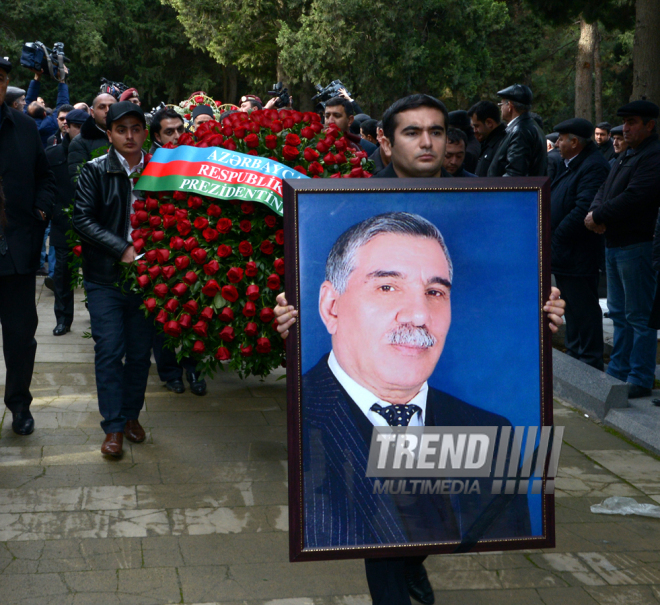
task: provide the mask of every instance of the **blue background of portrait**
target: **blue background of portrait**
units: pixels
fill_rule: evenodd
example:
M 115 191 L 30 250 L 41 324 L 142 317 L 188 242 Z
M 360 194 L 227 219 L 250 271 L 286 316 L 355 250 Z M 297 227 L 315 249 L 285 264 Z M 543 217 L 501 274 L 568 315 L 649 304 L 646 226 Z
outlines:
M 324 280 L 326 257 L 336 239 L 351 226 L 371 216 L 390 211 L 405 211 L 419 214 L 438 226 L 446 241 L 454 268 L 452 292 L 452 321 L 443 352 L 429 385 L 476 406 L 503 415 L 515 426 L 540 426 L 539 310 L 538 192 L 468 192 L 346 193 L 338 191 L 330 194 L 300 192 L 299 197 L 299 234 L 301 293 L 300 324 L 302 348 L 302 372 L 306 374 L 331 348 L 331 340 L 318 313 L 319 288 Z M 529 495 L 532 535 L 541 535 L 541 497 Z

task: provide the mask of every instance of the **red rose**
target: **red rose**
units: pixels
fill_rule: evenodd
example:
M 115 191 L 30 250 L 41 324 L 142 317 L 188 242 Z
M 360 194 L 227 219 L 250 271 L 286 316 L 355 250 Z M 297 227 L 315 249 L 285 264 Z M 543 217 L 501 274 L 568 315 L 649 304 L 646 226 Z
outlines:
M 81 245 L 78 245 L 73 248 L 73 253 L 78 257 L 80 257 L 82 253 L 82 249 Z
M 248 301 L 245 305 L 242 311 L 242 314 L 246 317 L 253 317 L 256 313 L 256 307 L 254 303 L 250 301 Z
M 346 150 L 347 146 L 346 142 L 343 138 L 336 141 L 335 142 L 335 148 L 336 148 L 338 152 L 342 152 Z
M 295 170 L 300 173 L 307 176 L 307 169 L 300 165 L 298 165 L 294 167 L 294 171 Z
M 260 246 L 260 250 L 265 254 L 269 255 L 273 253 L 274 249 L 273 243 L 268 240 L 264 240 L 261 244 Z
M 164 332 L 170 336 L 179 337 L 181 334 L 181 328 L 180 324 L 176 321 L 170 321 L 164 324 Z
M 149 219 L 149 224 L 151 228 L 155 228 L 161 225 L 162 221 L 161 217 L 159 216 L 150 216 Z
M 220 266 L 218 262 L 214 260 L 213 260 L 203 266 L 204 273 L 209 276 L 213 275 L 219 270 Z
M 154 280 L 160 275 L 161 271 L 161 267 L 157 265 L 148 268 L 148 273 L 152 280 Z
M 269 215 L 265 217 L 264 221 L 268 227 L 272 228 L 276 226 L 277 222 L 277 218 L 273 215 Z
M 221 321 L 227 323 L 234 320 L 234 314 L 231 308 L 229 307 L 224 307 L 218 316 L 220 320 Z
M 199 318 L 205 321 L 211 321 L 213 318 L 214 314 L 214 310 L 210 307 L 205 307 L 202 311 Z
M 250 256 L 253 252 L 253 248 L 250 242 L 246 241 L 242 241 L 239 245 L 238 249 L 239 249 L 240 254 L 241 254 L 246 257 Z
M 278 137 L 274 135 L 266 135 L 265 138 L 265 145 L 267 149 L 274 149 L 277 147 Z
M 196 229 L 201 230 L 205 229 L 207 226 L 208 228 L 209 220 L 203 217 L 197 217 L 194 222 L 193 224 Z
M 168 229 L 172 227 L 176 224 L 176 218 L 172 215 L 165 215 L 163 218 L 163 228 Z
M 283 127 L 285 129 L 289 129 L 293 128 L 294 124 L 294 120 L 290 118 L 287 118 L 282 121 Z
M 281 121 L 277 120 L 273 120 L 272 124 L 271 125 L 271 130 L 276 133 L 278 133 L 282 131 L 284 127 Z
M 156 317 L 155 321 L 164 324 L 168 321 L 169 317 L 166 311 L 164 310 L 160 310 Z
M 180 250 L 184 245 L 184 241 L 181 237 L 177 236 L 175 236 L 170 238 L 170 248 L 176 250 Z
M 279 275 L 275 274 L 271 274 L 267 279 L 267 284 L 268 288 L 272 290 L 276 290 L 280 289 L 281 280 L 280 279 Z
M 147 271 L 148 267 L 147 263 L 143 260 L 138 260 L 137 263 L 137 271 L 138 275 L 142 275 Z
M 162 204 L 159 209 L 159 213 L 162 215 L 174 214 L 176 208 L 174 204 L 169 203 L 167 204 Z
M 140 200 L 137 200 L 133 202 L 132 206 L 134 210 L 135 211 L 144 210 L 145 208 L 145 202 Z
M 143 210 L 141 210 L 134 213 L 135 220 L 138 222 L 138 225 L 148 220 L 148 216 L 149 216 L 147 212 Z
M 257 324 L 253 322 L 249 322 L 246 326 L 244 330 L 247 336 L 253 337 L 257 335 L 258 333 L 258 326 Z
M 242 127 L 238 127 L 234 129 L 234 136 L 239 139 L 243 139 L 246 135 L 247 130 Z
M 230 219 L 226 218 L 221 218 L 218 222 L 216 226 L 217 230 L 221 233 L 228 233 L 230 230 L 232 226 L 232 222 Z
M 241 281 L 243 277 L 243 269 L 235 267 L 231 267 L 227 273 L 227 277 L 230 283 L 237 283 Z
M 172 265 L 167 265 L 162 267 L 162 274 L 164 278 L 164 279 L 168 280 L 173 276 L 176 271 L 176 270 Z
M 188 237 L 183 243 L 185 250 L 189 252 L 199 246 L 199 244 L 196 238 L 194 237 Z
M 152 241 L 155 243 L 164 239 L 166 234 L 162 231 L 154 231 L 152 235 Z
M 206 338 L 207 336 L 208 325 L 205 321 L 200 320 L 192 327 L 193 331 L 200 336 Z
M 176 267 L 179 271 L 182 271 L 188 267 L 190 263 L 190 261 L 189 257 L 185 256 L 180 256 L 176 258 L 175 258 L 174 262 Z
M 224 361 L 230 359 L 231 355 L 228 349 L 224 347 L 219 347 L 215 355 L 215 358 L 220 361 Z
M 163 284 L 159 284 L 154 287 L 154 293 L 157 297 L 162 299 L 166 296 L 169 291 L 169 289 L 167 285 Z M 147 277 L 145 276 L 140 276 L 143 277 Z M 140 279 L 139 277 L 138 280 Z
M 237 146 L 233 139 L 227 139 L 222 143 L 222 147 L 226 149 L 231 151 L 235 151 L 237 148 Z
M 223 244 L 218 247 L 217 251 L 217 255 L 221 258 L 225 258 L 231 254 L 232 250 L 230 246 Z
M 315 150 L 310 147 L 306 147 L 304 151 L 304 157 L 306 161 L 310 162 L 314 161 L 318 158 L 320 154 Z
M 196 95 L 194 99 L 196 103 L 203 103 L 204 99 L 203 96 L 199 95 L 197 97 Z
M 220 331 L 219 336 L 220 339 L 226 342 L 230 342 L 234 340 L 235 337 L 234 328 L 230 326 L 226 326 Z
M 252 261 L 248 261 L 245 266 L 245 275 L 248 277 L 254 277 L 256 276 L 258 271 L 256 263 Z
M 175 212 L 175 218 L 177 222 L 179 221 L 186 220 L 188 217 L 188 209 L 178 208 Z
M 324 168 L 319 162 L 315 161 L 308 166 L 308 173 L 314 175 L 319 175 L 323 174 Z
M 263 308 L 260 312 L 259 316 L 262 322 L 266 323 L 270 323 L 274 318 L 274 310 L 271 308 Z
M 249 135 L 245 137 L 244 141 L 247 147 L 251 149 L 257 148 L 259 144 L 259 137 L 255 134 L 249 134 Z
M 207 253 L 205 249 L 200 248 L 196 248 L 191 251 L 191 256 L 194 261 L 198 264 L 204 264 L 207 258 Z
M 251 202 L 244 202 L 242 203 L 241 204 L 241 211 L 245 214 L 251 214 L 253 213 L 255 208 L 253 203 Z
M 327 165 L 332 165 L 336 163 L 335 159 L 335 155 L 329 152 L 323 158 L 324 163 Z
M 182 220 L 177 223 L 177 229 L 181 236 L 185 236 L 189 234 L 192 228 L 190 221 L 186 219 Z
M 319 141 L 316 145 L 316 150 L 317 150 L 321 153 L 327 153 L 329 150 L 329 146 L 324 143 L 326 142 L 322 141 Z
M 178 201 L 182 201 L 186 199 L 187 198 L 187 194 L 181 191 L 175 191 L 172 196 L 174 200 Z M 188 143 L 178 143 L 181 144 L 190 144 Z M 183 136 L 189 133 L 183 133 L 185 134 L 181 136 Z M 191 139 L 192 141 L 192 137 L 190 137 Z M 181 139 L 181 137 L 178 138 Z
M 179 305 L 179 301 L 173 298 L 169 300 L 168 300 L 164 307 L 169 313 L 173 313 L 177 310 Z
M 171 288 L 172 293 L 176 296 L 179 297 L 183 296 L 187 291 L 188 289 L 188 285 L 184 283 L 179 283 L 177 284 Z
M 306 127 L 301 130 L 301 136 L 306 139 L 309 140 L 314 139 L 316 134 L 314 130 L 310 127 Z
M 235 302 L 238 298 L 238 292 L 236 288 L 230 285 L 222 286 L 221 294 L 223 298 L 229 302 Z
M 274 266 L 276 273 L 280 275 L 284 275 L 285 269 L 284 259 L 280 258 L 279 258 L 274 261 Z
M 188 199 L 188 207 L 192 209 L 197 209 L 201 207 L 203 203 L 203 201 L 200 197 L 196 196 L 193 196 Z
M 219 236 L 219 232 L 216 230 L 212 228 L 208 228 L 203 230 L 202 234 L 207 243 L 210 243 L 216 240 Z
M 190 328 L 192 324 L 192 320 L 190 315 L 183 313 L 179 318 L 179 323 L 183 329 L 188 329 Z
M 198 304 L 195 300 L 190 300 L 183 305 L 183 309 L 189 313 L 193 315 L 196 315 L 198 311 Z
M 239 227 L 243 232 L 248 233 L 251 231 L 252 225 L 251 221 L 247 220 L 243 220 L 239 222 Z
M 290 161 L 295 160 L 299 156 L 300 152 L 296 147 L 288 146 L 290 145 L 285 145 L 282 150 L 282 154 L 285 159 Z
M 155 263 L 157 260 L 157 254 L 156 250 L 149 250 L 145 255 L 145 260 L 150 263 Z
M 249 346 L 240 347 L 240 351 L 241 355 L 245 357 L 249 357 L 252 355 L 253 351 L 252 345 L 247 345 Z
M 223 126 L 222 130 L 222 134 L 227 137 L 229 137 L 233 136 L 233 129 L 228 124 Z M 225 123 L 225 121 L 222 122 Z
M 170 252 L 170 250 L 166 248 L 161 248 L 163 249 L 158 249 L 156 250 L 157 254 L 157 259 L 160 264 L 163 264 L 169 260 Z
M 256 351 L 261 354 L 268 354 L 271 350 L 271 344 L 269 338 L 262 337 L 257 340 Z
M 210 216 L 217 217 L 221 215 L 222 211 L 220 207 L 218 205 L 214 204 L 210 204 L 207 209 L 207 214 Z
M 284 241 L 284 231 L 280 228 L 275 234 L 276 243 L 279 245 L 283 245 Z
M 363 174 L 363 170 L 360 166 L 353 168 L 350 173 L 350 178 L 362 178 Z
M 214 280 L 209 280 L 202 289 L 202 293 L 209 297 L 213 297 L 220 291 L 220 287 L 218 283 Z
M 157 199 L 152 198 L 148 196 L 145 202 L 145 207 L 148 212 L 150 212 L 157 209 L 159 204 Z
M 299 146 L 301 144 L 301 140 L 297 135 L 293 133 L 288 133 L 285 139 L 286 144 L 295 147 Z
M 155 310 L 157 305 L 157 301 L 153 298 L 150 298 L 144 301 L 144 303 L 145 307 L 149 313 L 153 313 L 154 309 Z
M 201 354 L 205 352 L 205 347 L 204 343 L 200 340 L 196 340 L 193 346 L 192 352 L 194 353 Z
M 248 299 L 252 301 L 256 301 L 259 297 L 260 289 L 258 285 L 251 285 L 247 287 L 246 291 L 246 295 Z
M 150 284 L 150 280 L 148 276 L 146 275 L 142 275 L 137 278 L 137 282 L 138 284 L 141 288 L 145 288 Z
M 185 283 L 189 285 L 193 285 L 198 279 L 198 278 L 197 274 L 193 271 L 188 271 L 184 276 L 183 278 L 182 278 Z

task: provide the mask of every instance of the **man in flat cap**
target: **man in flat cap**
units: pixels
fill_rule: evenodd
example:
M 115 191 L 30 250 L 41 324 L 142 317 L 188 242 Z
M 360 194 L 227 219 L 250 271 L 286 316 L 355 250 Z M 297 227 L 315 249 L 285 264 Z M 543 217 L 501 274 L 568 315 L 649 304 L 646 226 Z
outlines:
M 615 152 L 611 138 L 611 124 L 607 122 L 601 122 L 595 126 L 594 139 L 601 153 L 608 162 L 615 156 Z
M 507 122 L 506 136 L 500 145 L 489 167 L 488 176 L 545 176 L 547 172 L 547 156 L 545 136 L 541 129 L 529 113 L 531 108 L 533 95 L 529 87 L 519 84 L 515 84 L 498 92 L 501 99 L 500 105 L 503 122 Z
M 546 135 L 547 157 L 548 164 L 547 167 L 547 176 L 552 180 L 565 169 L 565 165 L 562 159 L 560 151 L 557 145 L 557 141 L 560 134 L 556 132 Z
M 652 102 L 640 100 L 629 103 L 618 110 L 617 115 L 623 118 L 623 136 L 629 147 L 615 163 L 606 181 L 599 190 L 585 219 L 585 224 L 592 232 L 605 234 L 609 316 L 614 322 L 613 349 L 607 373 L 629 384 L 629 398 L 649 396 L 654 385 L 657 345 L 657 331 L 648 327 L 656 285 L 656 275 L 652 268 L 652 251 L 654 232 L 660 201 L 660 144 L 656 130 L 659 108 Z
M 192 115 L 192 119 L 189 124 L 191 132 L 194 132 L 199 126 L 205 122 L 215 119 L 213 111 L 211 107 L 207 105 L 197 105 L 193 110 Z
M 613 127 L 610 132 L 611 136 L 611 139 L 613 143 L 614 155 L 609 161 L 611 167 L 613 167 L 616 160 L 624 154 L 628 147 L 628 146 L 623 137 L 623 125 L 618 125 L 620 126 Z
M 36 278 L 44 232 L 50 218 L 56 192 L 53 174 L 50 170 L 36 124 L 33 119 L 22 112 L 9 107 L 4 101 L 12 65 L 7 59 L 0 57 L 0 187 L 4 191 L 6 220 L 0 220 L 0 319 L 6 372 L 5 403 L 12 413 L 12 430 L 19 435 L 29 435 L 34 429 L 34 421 L 29 410 L 32 399 L 30 387 L 37 344 L 35 338 L 38 319 L 35 302 Z
M 554 129 L 558 134 L 557 144 L 565 169 L 557 174 L 552 183 L 551 196 L 552 272 L 567 304 L 565 343 L 567 354 L 602 371 L 604 367 L 602 315 L 598 295 L 599 268 L 603 250 L 603 239 L 601 235 L 587 229 L 583 223 L 596 194 L 610 172 L 609 165 L 592 139 L 594 127 L 587 119 L 575 118 L 556 125 Z
M 5 98 L 5 102 L 6 102 L 8 106 L 18 111 L 23 112 L 26 103 L 25 99 L 26 91 L 20 88 L 12 86 L 8 86 Z

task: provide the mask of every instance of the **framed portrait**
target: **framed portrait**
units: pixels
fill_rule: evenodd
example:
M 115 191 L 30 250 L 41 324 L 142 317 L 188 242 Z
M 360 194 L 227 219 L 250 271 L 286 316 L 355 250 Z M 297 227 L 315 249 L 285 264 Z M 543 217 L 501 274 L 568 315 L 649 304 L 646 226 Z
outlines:
M 284 181 L 286 298 L 299 312 L 287 341 L 290 561 L 399 556 L 554 547 L 554 485 L 548 473 L 550 452 L 557 439 L 552 429 L 551 335 L 542 308 L 550 293 L 549 182 L 546 178 L 467 179 L 369 179 Z

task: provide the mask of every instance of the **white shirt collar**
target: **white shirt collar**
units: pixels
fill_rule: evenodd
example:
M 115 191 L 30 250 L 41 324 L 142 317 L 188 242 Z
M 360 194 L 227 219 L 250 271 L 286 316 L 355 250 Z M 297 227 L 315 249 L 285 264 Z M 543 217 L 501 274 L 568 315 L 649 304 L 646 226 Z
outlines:
M 374 426 L 388 426 L 387 421 L 379 414 L 371 410 L 372 405 L 377 403 L 383 407 L 392 405 L 391 403 L 384 401 L 359 384 L 344 371 L 339 364 L 333 350 L 330 354 L 327 362 L 330 369 L 338 381 L 352 399 Z M 409 426 L 424 426 L 424 422 L 428 391 L 428 383 L 425 381 L 420 390 L 414 398 L 408 403 L 418 405 L 422 410 L 420 419 L 420 414 L 416 414 L 411 420 Z
M 143 168 L 144 158 L 144 152 L 141 152 L 141 159 L 139 163 L 134 167 L 130 167 L 127 160 L 119 153 L 116 154 L 121 164 L 125 171 L 128 176 L 136 172 L 140 172 Z
M 508 123 L 506 129 L 507 131 L 507 133 L 519 118 L 521 116 L 517 116 Z
M 577 155 L 569 159 L 564 159 L 565 166 L 568 167 L 571 161 L 577 157 Z

